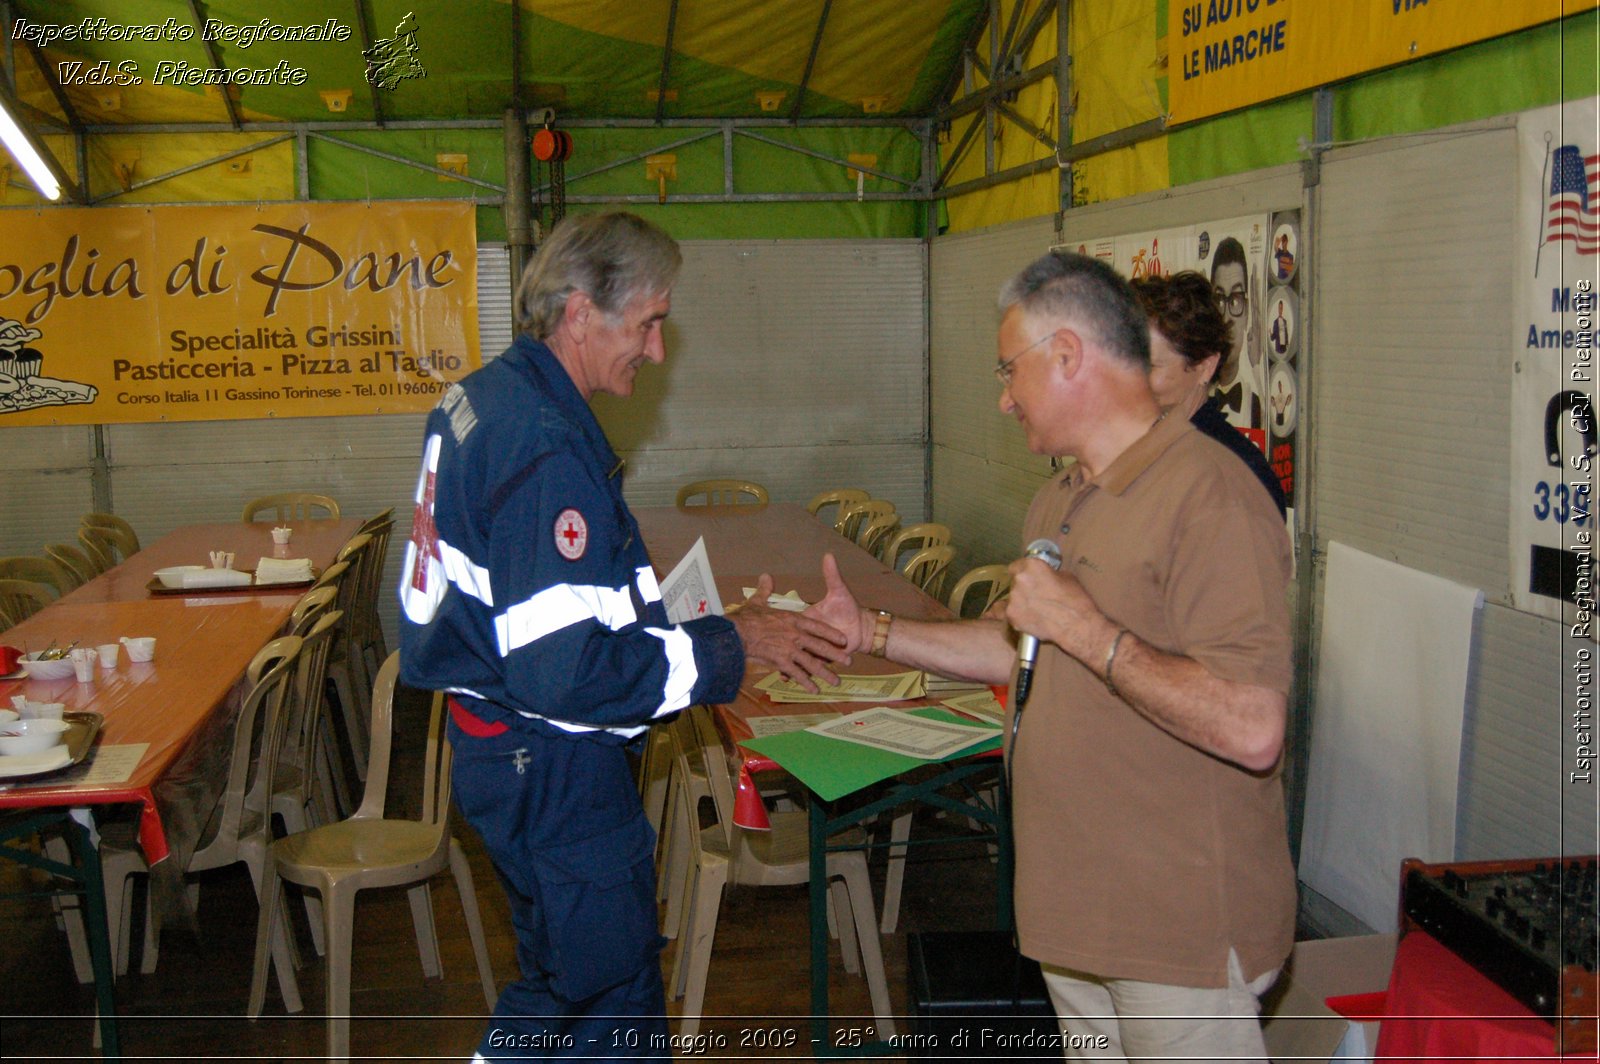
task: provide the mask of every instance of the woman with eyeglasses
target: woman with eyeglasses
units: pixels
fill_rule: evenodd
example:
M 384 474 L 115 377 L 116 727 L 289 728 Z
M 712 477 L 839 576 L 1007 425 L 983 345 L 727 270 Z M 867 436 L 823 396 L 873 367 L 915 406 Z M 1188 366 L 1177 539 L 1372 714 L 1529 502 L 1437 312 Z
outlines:
M 1132 283 L 1151 324 L 1151 365 L 1149 377 L 1151 390 L 1161 408 L 1189 418 L 1199 430 L 1222 443 L 1250 467 L 1272 497 L 1281 515 L 1286 514 L 1286 498 L 1280 483 L 1261 451 L 1227 420 L 1218 397 L 1208 395 L 1225 353 L 1232 349 L 1236 328 L 1215 301 L 1211 283 L 1196 271 L 1185 271 L 1166 277 L 1145 277 Z

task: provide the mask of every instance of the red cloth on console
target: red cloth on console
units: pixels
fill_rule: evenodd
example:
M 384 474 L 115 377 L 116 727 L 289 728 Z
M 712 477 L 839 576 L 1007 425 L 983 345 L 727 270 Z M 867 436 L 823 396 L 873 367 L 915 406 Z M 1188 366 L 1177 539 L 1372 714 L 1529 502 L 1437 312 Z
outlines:
M 1387 1061 L 1455 1059 L 1494 1059 L 1497 1064 L 1556 1059 L 1553 1023 L 1543 1019 L 1425 932 L 1411 930 L 1399 943 L 1387 992 L 1387 1013 L 1381 1025 L 1375 1055 Z M 1595 1056 L 1568 1055 L 1559 1059 L 1571 1064 L 1596 1061 Z

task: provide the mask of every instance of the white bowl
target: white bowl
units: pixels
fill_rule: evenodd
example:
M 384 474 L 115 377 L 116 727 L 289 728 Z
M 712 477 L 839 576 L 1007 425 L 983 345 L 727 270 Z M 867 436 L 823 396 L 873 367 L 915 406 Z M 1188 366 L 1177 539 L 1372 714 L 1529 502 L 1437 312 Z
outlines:
M 0 727 L 0 755 L 7 756 L 36 753 L 61 744 L 65 733 L 71 726 L 63 720 L 35 719 L 18 721 Z
M 195 565 L 180 565 L 162 568 L 155 571 L 153 575 L 167 588 L 183 588 L 184 574 L 205 570 L 207 566 Z
M 12 710 L 0 709 L 0 728 L 19 719 L 19 714 Z
M 30 678 L 41 680 L 55 680 L 68 678 L 74 675 L 73 662 L 68 658 L 40 660 L 36 651 L 23 656 L 22 663 Z

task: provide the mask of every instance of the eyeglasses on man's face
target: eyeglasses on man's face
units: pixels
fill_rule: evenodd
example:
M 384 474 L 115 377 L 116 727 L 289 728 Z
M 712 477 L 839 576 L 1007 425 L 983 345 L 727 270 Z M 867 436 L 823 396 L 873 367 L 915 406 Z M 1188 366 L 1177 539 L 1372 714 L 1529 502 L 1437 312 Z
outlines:
M 1226 314 L 1237 317 L 1245 313 L 1247 306 L 1247 296 L 1242 285 L 1230 291 L 1225 291 L 1220 288 L 1213 288 L 1213 298 L 1218 308 Z
M 1014 371 L 1014 364 L 1024 355 L 1055 335 L 1055 329 L 1031 343 L 1010 358 L 1003 361 L 994 367 L 994 373 L 1002 388 L 1010 388 Z

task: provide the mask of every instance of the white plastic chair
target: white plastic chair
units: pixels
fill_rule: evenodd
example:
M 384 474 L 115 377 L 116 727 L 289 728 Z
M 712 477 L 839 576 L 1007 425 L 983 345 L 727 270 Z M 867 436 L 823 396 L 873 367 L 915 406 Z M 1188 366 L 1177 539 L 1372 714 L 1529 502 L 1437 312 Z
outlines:
M 700 747 L 717 821 L 699 831 L 678 932 L 679 947 L 670 985 L 674 997 L 682 996 L 680 1035 L 697 1033 L 723 886 L 787 886 L 810 881 L 808 813 L 804 810 L 770 812 L 771 831 L 747 832 L 733 824 L 734 790 L 722 744 L 708 710 L 696 706 L 686 713 L 688 723 L 673 730 L 680 758 L 689 752 L 688 742 Z M 827 853 L 826 868 L 831 884 L 831 903 L 846 971 L 863 971 L 882 1038 L 894 1034 L 893 1011 L 888 991 L 865 853 L 859 849 Z M 864 842 L 860 828 L 839 836 L 847 842 Z M 680 797 L 686 805 L 691 798 L 684 792 Z
M 448 865 L 456 883 L 487 1005 L 492 1010 L 497 993 L 470 869 L 464 852 L 449 830 L 452 751 L 445 737 L 443 695 L 435 694 L 430 717 L 421 819 L 413 821 L 384 818 L 393 731 L 392 706 L 399 670 L 399 653 L 392 654 L 382 665 L 373 691 L 369 772 L 361 805 L 347 820 L 291 835 L 270 844 L 265 862 L 262 912 L 258 922 L 255 959 L 247 1015 L 257 1019 L 263 1010 L 268 962 L 282 963 L 267 949 L 274 933 L 282 881 L 294 882 L 321 895 L 327 960 L 326 1009 L 328 1020 L 327 1055 L 332 1060 L 349 1056 L 350 986 L 355 898 L 362 889 L 407 885 L 423 973 L 432 978 L 442 974 L 428 881 Z M 264 748 L 263 762 L 270 775 L 284 736 L 279 728 Z

